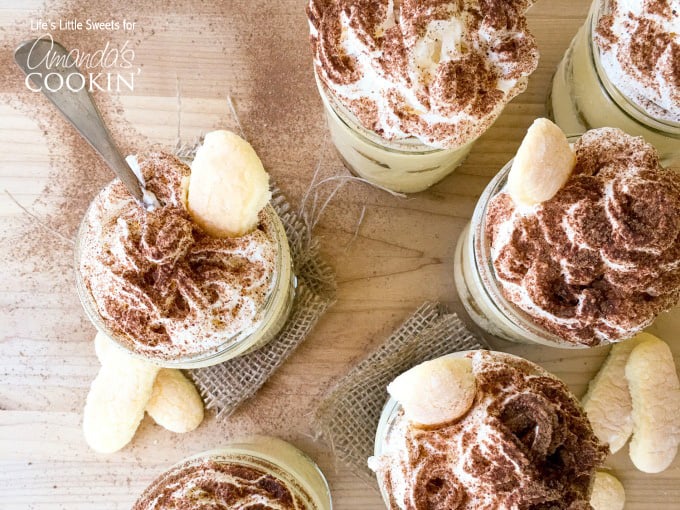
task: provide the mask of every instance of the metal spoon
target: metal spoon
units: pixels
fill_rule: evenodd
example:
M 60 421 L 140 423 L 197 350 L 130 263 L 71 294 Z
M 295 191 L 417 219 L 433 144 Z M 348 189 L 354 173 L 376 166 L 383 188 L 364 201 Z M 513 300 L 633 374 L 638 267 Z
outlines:
M 16 64 L 25 72 L 36 88 L 46 96 L 89 143 L 121 180 L 135 199 L 136 199 L 148 210 L 161 206 L 155 195 L 144 187 L 143 177 L 134 173 L 115 145 L 88 90 L 86 78 L 78 69 L 74 61 L 68 56 L 69 52 L 63 46 L 49 38 L 25 41 L 15 51 L 14 55 Z M 74 79 L 70 75 L 81 75 Z

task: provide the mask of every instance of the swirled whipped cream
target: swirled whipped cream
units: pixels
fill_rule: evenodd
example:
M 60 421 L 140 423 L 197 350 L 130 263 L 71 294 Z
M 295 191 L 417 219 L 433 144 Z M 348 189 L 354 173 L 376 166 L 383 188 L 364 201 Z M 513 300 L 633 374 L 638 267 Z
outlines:
M 591 345 L 618 341 L 631 337 L 652 322 L 658 314 L 680 302 L 680 174 L 660 166 L 656 150 L 640 137 L 632 137 L 615 128 L 601 128 L 588 131 L 575 143 L 576 165 L 568 181 L 552 199 L 532 207 L 518 207 L 506 191 L 496 195 L 489 204 L 486 219 L 486 227 L 495 273 L 505 297 L 529 315 L 532 320 L 569 343 Z
M 515 356 L 484 351 L 467 354 L 472 360 L 472 369 L 477 381 L 477 393 L 471 409 L 456 423 L 433 429 L 421 429 L 410 423 L 401 410 L 387 431 L 380 456 L 372 458 L 369 463 L 375 471 L 391 510 L 507 510 L 556 508 L 574 510 L 589 509 L 589 493 L 595 470 L 604 460 L 608 450 L 595 436 L 588 420 L 576 399 L 562 382 L 536 365 Z
M 223 344 L 236 335 L 254 330 L 262 319 L 263 304 L 273 288 L 277 249 L 273 225 L 265 210 L 260 213 L 260 225 L 250 233 L 234 238 L 215 238 L 204 232 L 190 217 L 185 206 L 187 180 L 191 170 L 174 156 L 160 153 L 137 157 L 148 190 L 153 192 L 163 205 L 155 210 L 147 211 L 137 203 L 120 181 L 115 180 L 100 192 L 91 205 L 81 228 L 80 239 L 81 246 L 79 270 L 102 320 L 119 341 L 138 353 L 158 359 L 175 359 L 207 352 Z
M 601 62 L 607 76 L 620 91 L 653 117 L 680 123 L 680 0 L 609 0 L 611 10 L 599 18 L 595 38 L 599 51 Z
M 351 111 L 365 128 L 389 140 L 415 137 L 428 146 L 439 148 L 456 148 L 480 136 L 498 117 L 506 103 L 526 89 L 529 74 L 537 67 L 538 53 L 533 36 L 528 32 L 524 14 L 534 0 L 468 0 L 454 1 L 388 0 L 310 0 L 307 10 L 316 72 L 322 86 Z
M 134 505 L 132 510 L 167 510 L 226 509 L 299 510 L 310 510 L 299 495 L 300 487 L 293 488 L 290 484 L 276 475 L 277 468 L 273 466 L 267 470 L 227 460 L 198 458 L 173 468 L 159 476 L 145 491 Z

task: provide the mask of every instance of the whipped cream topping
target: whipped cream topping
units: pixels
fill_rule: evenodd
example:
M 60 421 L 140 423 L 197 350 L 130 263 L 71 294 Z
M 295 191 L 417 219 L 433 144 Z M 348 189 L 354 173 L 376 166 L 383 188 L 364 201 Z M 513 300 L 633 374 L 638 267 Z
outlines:
M 610 11 L 599 18 L 595 35 L 595 40 L 599 49 L 601 63 L 610 81 L 627 97 L 652 116 L 667 121 L 680 122 L 680 0 L 609 0 Z
M 595 470 L 605 459 L 608 448 L 599 442 L 578 402 L 562 382 L 533 363 L 507 354 L 478 351 L 470 355 L 478 388 L 472 408 L 457 423 L 430 430 L 416 428 L 399 412 L 385 438 L 382 455 L 368 462 L 377 473 L 379 482 L 388 498 L 390 510 L 479 510 L 556 508 L 574 510 L 589 509 L 589 492 Z
M 158 477 L 145 491 L 134 505 L 132 510 L 195 510 L 201 508 L 284 510 L 309 510 L 307 506 L 296 493 L 299 488 L 294 489 L 286 481 L 275 475 L 277 468 L 271 465 L 271 470 L 262 470 L 249 465 L 214 459 L 197 459 L 173 468 Z
M 323 86 L 356 116 L 364 127 L 389 140 L 415 137 L 428 146 L 439 148 L 455 148 L 473 140 L 483 133 L 500 114 L 505 104 L 526 89 L 528 75 L 537 67 L 538 53 L 533 36 L 528 32 L 524 14 L 534 0 L 463 0 L 459 1 L 381 0 L 370 1 L 350 0 L 310 0 L 307 10 L 316 72 Z
M 119 180 L 114 180 L 95 198 L 85 218 L 81 233 L 80 273 L 102 319 L 119 341 L 138 353 L 160 359 L 174 359 L 204 353 L 225 343 L 234 337 L 254 330 L 262 319 L 264 304 L 273 287 L 277 245 L 271 221 L 263 210 L 259 228 L 239 238 L 213 238 L 192 221 L 185 207 L 186 181 L 191 169 L 169 154 L 156 153 L 137 158 L 147 187 L 163 205 L 149 212 L 137 203 Z
M 518 207 L 507 192 L 502 192 L 492 199 L 487 209 L 486 228 L 495 273 L 505 298 L 529 315 L 532 320 L 570 343 L 588 345 L 619 341 L 631 337 L 652 322 L 659 313 L 669 309 L 680 301 L 680 174 L 660 166 L 656 150 L 640 137 L 632 137 L 615 128 L 602 128 L 589 131 L 575 143 L 577 162 L 571 177 L 552 199 L 531 208 Z

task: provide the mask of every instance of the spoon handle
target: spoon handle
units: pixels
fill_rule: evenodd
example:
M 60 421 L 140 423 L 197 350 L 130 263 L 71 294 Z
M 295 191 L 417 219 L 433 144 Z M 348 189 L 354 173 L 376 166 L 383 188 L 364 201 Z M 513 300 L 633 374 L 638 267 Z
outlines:
M 88 81 L 68 55 L 68 51 L 62 45 L 50 39 L 35 39 L 22 43 L 15 51 L 15 61 L 33 83 L 61 112 L 97 152 L 121 180 L 130 192 L 140 203 L 144 202 L 144 196 L 138 179 L 116 147 L 88 90 Z

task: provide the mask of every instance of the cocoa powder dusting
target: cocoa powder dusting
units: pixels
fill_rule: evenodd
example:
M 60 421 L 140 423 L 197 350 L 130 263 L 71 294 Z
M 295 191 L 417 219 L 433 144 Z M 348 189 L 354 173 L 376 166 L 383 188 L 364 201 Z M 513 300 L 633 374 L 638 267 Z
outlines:
M 608 9 L 600 15 L 594 35 L 594 39 L 599 49 L 599 58 L 605 75 L 624 96 L 647 112 L 651 116 L 665 121 L 680 122 L 680 35 L 677 29 L 677 21 L 680 14 L 677 10 L 678 3 L 671 0 L 645 0 L 644 2 L 624 3 L 613 1 L 607 4 Z
M 524 15 L 532 1 L 471 0 L 455 1 L 438 0 L 425 2 L 412 0 L 394 3 L 391 10 L 387 1 L 329 0 L 310 0 L 307 9 L 311 30 L 310 39 L 317 75 L 326 93 L 349 109 L 364 127 L 389 140 L 417 137 L 424 144 L 440 148 L 455 148 L 477 137 L 493 122 L 507 102 L 526 88 L 527 77 L 537 67 L 538 57 L 535 41 L 528 31 Z
M 260 224 L 255 230 L 236 238 L 214 238 L 203 231 L 191 218 L 185 206 L 186 181 L 191 173 L 189 167 L 173 156 L 162 152 L 136 157 L 148 188 L 163 205 L 149 212 L 133 199 L 120 181 L 114 181 L 95 198 L 84 222 L 80 237 L 79 269 L 86 287 L 102 319 L 116 339 L 134 351 L 153 358 L 166 360 L 202 354 L 221 346 L 244 331 L 252 331 L 262 319 L 265 300 L 272 293 L 276 279 L 276 254 L 280 248 L 270 214 L 265 208 L 260 214 Z
M 203 460 L 191 461 L 176 467 L 158 477 L 145 491 L 133 506 L 133 510 L 192 510 L 199 508 L 250 508 L 285 510 L 310 510 L 308 507 L 286 482 L 266 471 L 230 460 L 216 460 L 208 458 Z
M 602 128 L 587 132 L 575 145 L 577 164 L 570 179 L 554 197 L 528 212 L 520 212 L 505 191 L 491 199 L 486 220 L 488 239 L 496 254 L 493 263 L 503 293 L 508 300 L 528 314 L 531 320 L 570 343 L 589 345 L 614 342 L 629 338 L 651 323 L 658 314 L 673 307 L 680 299 L 680 178 L 674 171 L 661 168 L 655 149 L 640 137 L 634 138 L 617 129 Z M 511 236 L 499 236 L 498 231 L 511 229 Z
M 380 458 L 379 481 L 389 496 L 391 510 L 494 510 L 500 508 L 520 508 L 530 510 L 549 508 L 578 509 L 587 508 L 593 476 L 606 457 L 609 449 L 597 439 L 578 401 L 561 381 L 532 363 L 513 356 L 485 351 L 467 355 L 473 359 L 473 372 L 477 381 L 477 393 L 471 409 L 457 423 L 431 430 L 424 430 L 410 425 L 401 413 L 388 433 L 386 455 Z
M 631 63 L 644 75 L 652 75 L 655 71 L 658 61 L 669 46 L 673 44 L 670 34 L 666 33 L 663 28 L 653 21 L 648 19 L 638 18 L 632 37 L 632 41 L 630 47 L 630 53 Z

